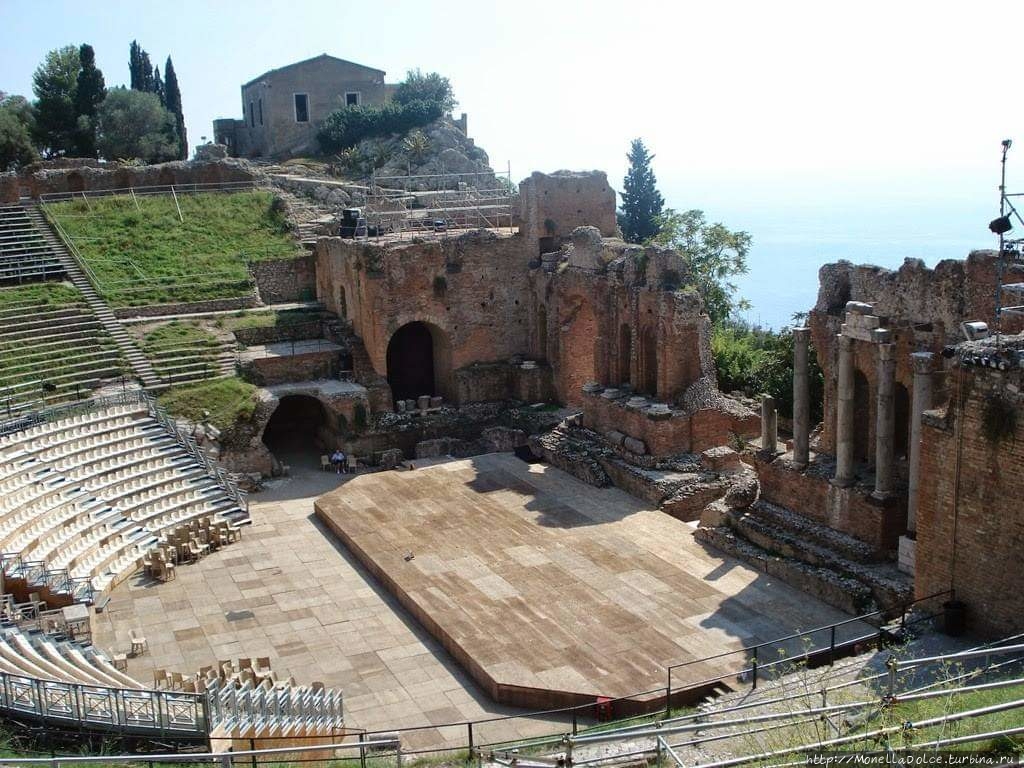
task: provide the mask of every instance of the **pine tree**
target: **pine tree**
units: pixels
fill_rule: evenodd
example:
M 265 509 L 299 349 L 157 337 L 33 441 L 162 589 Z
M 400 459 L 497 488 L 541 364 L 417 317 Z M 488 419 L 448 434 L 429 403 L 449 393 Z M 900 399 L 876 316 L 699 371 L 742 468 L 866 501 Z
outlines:
M 663 198 L 656 188 L 656 179 L 650 164 L 654 157 L 649 152 L 640 138 L 633 140 L 628 156 L 629 168 L 623 181 L 622 204 L 618 219 L 625 241 L 633 243 L 643 243 L 658 234 L 659 228 L 656 218 L 661 214 L 664 202 Z
M 83 44 L 79 50 L 81 68 L 77 76 L 77 88 L 74 100 L 74 105 L 77 116 L 75 143 L 75 152 L 79 157 L 97 157 L 95 119 L 97 109 L 107 95 L 103 73 L 95 66 L 95 54 L 91 45 Z
M 36 95 L 34 133 L 37 144 L 47 156 L 61 156 L 74 151 L 77 121 L 75 104 L 78 74 L 80 70 L 79 49 L 74 46 L 67 46 L 49 52 L 43 62 L 33 74 L 33 90 Z
M 188 143 L 182 107 L 181 95 L 175 70 L 170 55 L 165 64 L 164 77 L 165 105 L 168 111 L 175 115 L 177 133 L 180 144 L 179 159 L 188 159 Z

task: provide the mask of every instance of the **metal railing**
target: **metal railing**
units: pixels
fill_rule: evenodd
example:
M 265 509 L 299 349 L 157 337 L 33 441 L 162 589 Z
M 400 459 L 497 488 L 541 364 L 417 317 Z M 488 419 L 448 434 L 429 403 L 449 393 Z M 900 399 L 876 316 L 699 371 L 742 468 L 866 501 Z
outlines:
M 261 188 L 261 182 L 257 180 L 231 182 L 217 182 L 197 184 L 153 185 L 138 187 L 128 187 L 103 190 L 94 190 L 67 192 L 44 193 L 39 195 L 39 200 L 43 203 L 115 196 L 125 196 L 129 197 L 157 195 L 226 192 L 235 192 Z
M 206 694 L 208 702 L 211 731 L 218 725 L 228 729 L 272 724 L 282 732 L 299 732 L 316 727 L 339 729 L 344 727 L 342 691 L 332 689 L 313 690 L 299 686 L 267 689 L 247 681 L 239 688 L 214 682 L 208 684 Z
M 39 719 L 56 724 L 71 723 L 109 731 L 147 733 L 153 736 L 206 735 L 209 729 L 206 696 L 168 691 L 116 688 L 46 680 L 0 671 L 0 709 L 17 716 Z

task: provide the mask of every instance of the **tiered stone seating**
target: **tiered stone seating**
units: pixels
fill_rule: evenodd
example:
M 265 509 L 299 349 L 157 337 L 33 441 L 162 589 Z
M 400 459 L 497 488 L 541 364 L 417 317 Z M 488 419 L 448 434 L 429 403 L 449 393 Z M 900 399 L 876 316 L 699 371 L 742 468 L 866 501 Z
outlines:
M 0 631 L 0 672 L 50 681 L 116 688 L 145 690 L 143 685 L 115 667 L 107 657 L 96 648 L 81 646 L 74 642 L 37 632 L 26 633 L 11 625 Z
M 180 343 L 167 344 L 158 346 L 144 345 L 144 351 L 150 360 L 157 375 L 165 384 L 181 384 L 234 374 L 235 354 L 231 346 L 224 342 L 212 339 Z
M 227 521 L 234 527 L 248 522 L 248 515 L 143 406 L 135 404 L 108 408 L 23 430 L 0 440 L 0 547 L 4 553 L 20 553 L 22 563 L 44 563 L 47 571 L 65 571 L 73 579 L 88 580 L 96 591 L 107 590 L 139 568 L 145 554 L 160 544 L 168 532 L 184 522 L 204 517 Z M 27 577 L 15 567 L 7 568 L 7 578 Z
M 19 205 L 0 205 L 0 285 L 30 282 L 58 278 L 64 275 L 65 270 L 58 254 L 55 252 L 30 218 L 25 208 Z
M 60 305 L 5 302 L 0 310 L 0 385 L 0 404 L 5 415 L 13 415 L 35 403 L 52 404 L 89 395 L 91 390 L 121 375 L 123 370 L 121 356 L 116 344 L 83 301 Z

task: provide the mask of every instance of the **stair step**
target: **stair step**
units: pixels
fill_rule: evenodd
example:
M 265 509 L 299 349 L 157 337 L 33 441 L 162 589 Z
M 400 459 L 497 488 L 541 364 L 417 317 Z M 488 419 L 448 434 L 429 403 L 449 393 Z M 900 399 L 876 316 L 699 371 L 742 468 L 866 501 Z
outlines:
M 884 558 L 872 546 L 854 537 L 780 506 L 763 501 L 757 501 L 749 510 L 748 514 L 762 525 L 787 533 L 787 539 L 800 546 L 813 545 L 838 554 L 846 559 L 862 563 L 881 562 Z

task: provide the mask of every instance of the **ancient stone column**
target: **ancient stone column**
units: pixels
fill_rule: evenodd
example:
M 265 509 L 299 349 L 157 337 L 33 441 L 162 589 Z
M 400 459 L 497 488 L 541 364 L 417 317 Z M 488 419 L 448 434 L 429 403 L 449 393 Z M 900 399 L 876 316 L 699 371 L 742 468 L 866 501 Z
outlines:
M 894 437 L 895 415 L 895 366 L 894 345 L 890 343 L 877 344 L 878 352 L 877 377 L 876 436 L 875 459 L 875 487 L 873 495 L 877 498 L 884 499 L 892 495 L 894 484 Z
M 761 450 L 775 455 L 778 439 L 778 417 L 774 399 L 771 395 L 762 394 L 761 437 Z
M 805 468 L 809 461 L 809 414 L 810 410 L 809 395 L 808 348 L 811 329 L 804 327 L 793 329 L 794 345 L 793 408 L 793 462 L 799 468 Z
M 836 474 L 833 481 L 836 486 L 851 486 L 854 479 L 854 390 L 853 339 L 841 334 L 838 336 L 839 352 L 839 362 L 837 396 L 836 441 Z
M 918 506 L 920 475 L 920 447 L 922 414 L 933 406 L 932 377 L 934 353 L 928 352 L 917 352 L 910 355 L 914 371 L 910 434 L 909 477 L 908 482 L 908 519 L 907 524 L 908 532 L 912 534 L 916 531 L 916 515 Z

